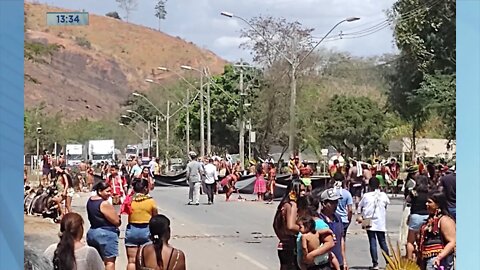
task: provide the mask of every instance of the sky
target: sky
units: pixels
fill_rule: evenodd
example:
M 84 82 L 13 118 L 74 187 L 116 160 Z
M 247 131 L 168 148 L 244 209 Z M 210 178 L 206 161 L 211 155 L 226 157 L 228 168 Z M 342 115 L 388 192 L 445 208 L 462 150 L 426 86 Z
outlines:
M 209 50 L 229 61 L 251 60 L 250 51 L 239 48 L 240 43 L 247 41 L 240 38 L 240 30 L 248 27 L 245 23 L 237 19 L 220 16 L 221 11 L 227 11 L 247 20 L 259 16 L 270 16 L 278 18 L 284 18 L 289 22 L 298 21 L 305 27 L 316 29 L 312 32 L 315 37 L 322 37 L 338 22 L 349 17 L 360 17 L 359 21 L 342 23 L 321 43 L 320 47 L 348 53 L 355 56 L 371 56 L 397 52 L 393 39 L 391 27 L 381 23 L 386 20 L 385 10 L 390 8 L 396 0 L 168 0 L 166 4 L 167 13 L 166 19 L 161 21 L 161 31 L 172 36 L 177 36 L 198 46 Z M 112 11 L 117 11 L 123 19 L 126 13 L 118 7 L 118 3 L 114 0 L 28 0 L 64 8 L 87 11 L 93 14 L 103 15 Z M 158 29 L 159 21 L 154 15 L 155 0 L 138 0 L 137 8 L 130 14 L 129 22 Z M 349 34 L 339 39 L 339 33 Z

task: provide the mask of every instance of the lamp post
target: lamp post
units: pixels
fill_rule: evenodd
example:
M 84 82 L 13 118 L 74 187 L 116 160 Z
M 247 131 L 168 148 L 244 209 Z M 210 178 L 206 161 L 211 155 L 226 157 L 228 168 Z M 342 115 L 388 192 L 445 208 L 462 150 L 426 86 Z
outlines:
M 122 123 L 119 123 L 119 125 L 124 127 L 128 129 L 130 131 L 136 136 L 143 141 L 143 138 L 136 132 L 132 129 L 126 125 Z
M 158 120 L 159 122 L 159 117 L 157 114 L 155 118 L 156 126 L 155 124 L 156 136 L 156 157 L 159 157 L 159 132 L 158 134 L 159 125 Z M 157 111 L 162 117 L 166 117 L 160 110 L 160 109 L 153 104 L 148 98 L 141 94 L 135 92 L 131 94 L 134 96 L 139 97 L 140 97 L 147 101 L 152 107 L 154 107 Z M 131 110 L 127 110 L 127 112 L 132 112 L 138 115 L 146 121 L 146 119 L 137 112 Z M 147 82 L 152 82 L 154 81 L 150 79 L 146 79 Z M 167 124 L 167 134 L 169 130 L 169 127 Z M 149 150 L 150 148 L 150 143 L 151 143 L 149 139 Z
M 190 90 L 188 87 L 186 90 L 186 97 L 185 106 L 184 104 L 186 111 L 186 143 L 187 147 L 186 149 L 186 153 L 187 157 L 190 150 L 190 115 L 189 111 L 190 97 Z M 173 70 L 169 69 L 165 67 L 157 67 L 158 70 L 164 71 L 168 72 L 168 71 L 172 72 L 196 90 L 200 92 L 199 90 L 184 77 L 179 73 Z M 152 80 L 147 81 L 149 82 L 156 83 Z
M 297 82 L 296 77 L 298 68 L 305 60 L 336 27 L 345 22 L 352 22 L 361 19 L 357 17 L 350 17 L 342 20 L 335 24 L 320 41 L 318 41 L 308 53 L 301 58 L 296 55 L 292 58 L 287 57 L 275 45 L 271 44 L 269 40 L 249 22 L 245 19 L 232 13 L 223 11 L 221 15 L 231 18 L 235 18 L 240 20 L 244 22 L 261 37 L 271 46 L 289 63 L 290 67 L 290 85 L 291 95 L 289 111 L 290 116 L 289 127 L 289 152 L 294 155 L 295 149 L 296 116 L 295 118 L 296 113 L 295 110 L 296 102 Z M 298 44 L 294 44 L 295 47 Z
M 205 133 L 204 114 L 204 93 L 203 86 L 204 70 L 200 70 L 187 65 L 182 65 L 181 68 L 187 70 L 192 70 L 196 71 L 200 73 L 200 125 L 200 146 L 201 148 L 200 153 L 201 157 L 205 156 L 205 136 L 204 131 Z M 210 134 L 207 130 L 207 136 L 210 137 Z

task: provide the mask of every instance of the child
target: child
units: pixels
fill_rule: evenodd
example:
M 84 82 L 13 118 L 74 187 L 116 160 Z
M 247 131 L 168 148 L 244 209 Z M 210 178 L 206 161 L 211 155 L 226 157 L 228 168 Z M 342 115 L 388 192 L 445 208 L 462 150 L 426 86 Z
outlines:
M 263 169 L 260 163 L 257 167 L 256 178 L 254 186 L 254 192 L 255 194 L 256 192 L 258 201 L 262 201 L 264 200 L 264 196 L 267 190 L 266 183 L 266 182 L 263 175 Z
M 311 217 L 300 218 L 299 223 L 301 235 L 301 244 L 303 256 L 303 262 L 299 263 L 301 269 L 312 270 L 322 270 L 331 269 L 340 270 L 340 266 L 339 262 L 335 256 L 332 252 L 328 252 L 319 256 L 315 257 L 313 265 L 308 265 L 304 263 L 308 254 L 313 251 L 324 245 L 321 243 L 321 239 L 326 235 L 324 233 L 331 234 L 331 231 L 326 229 L 318 231 L 314 228 L 316 227 L 315 220 Z

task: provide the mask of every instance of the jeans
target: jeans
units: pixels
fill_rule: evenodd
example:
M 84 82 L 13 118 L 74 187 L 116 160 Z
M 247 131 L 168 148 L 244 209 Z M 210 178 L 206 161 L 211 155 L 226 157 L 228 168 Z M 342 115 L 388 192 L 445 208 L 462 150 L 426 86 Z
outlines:
M 367 230 L 368 239 L 369 239 L 370 250 L 373 266 L 378 266 L 378 259 L 377 242 L 377 238 L 379 243 L 382 250 L 389 255 L 388 247 L 387 245 L 385 236 L 385 232 Z
M 142 245 L 150 241 L 150 233 L 149 229 L 148 224 L 128 224 L 125 233 L 125 246 L 128 247 L 137 247 Z
M 453 269 L 454 262 L 454 258 L 453 254 L 450 254 L 440 262 L 441 266 L 445 267 L 444 268 L 444 270 L 449 270 Z M 436 258 L 435 256 L 426 260 L 425 261 L 425 270 L 437 270 L 440 268 L 435 268 L 434 266 L 434 262 Z
M 456 207 L 454 208 L 448 208 L 448 210 L 450 214 L 456 223 Z
M 199 203 L 200 193 L 201 182 L 189 182 L 189 202 Z
M 213 203 L 214 199 L 214 196 L 216 184 L 215 182 L 211 184 L 205 183 L 205 188 L 206 188 L 205 192 L 206 192 L 208 198 L 208 202 L 209 202 Z
M 119 232 L 118 228 L 104 228 L 90 228 L 87 233 L 86 238 L 88 245 L 95 248 L 99 253 L 102 259 L 109 258 L 113 258 L 118 257 L 119 253 L 118 252 L 118 248 Z

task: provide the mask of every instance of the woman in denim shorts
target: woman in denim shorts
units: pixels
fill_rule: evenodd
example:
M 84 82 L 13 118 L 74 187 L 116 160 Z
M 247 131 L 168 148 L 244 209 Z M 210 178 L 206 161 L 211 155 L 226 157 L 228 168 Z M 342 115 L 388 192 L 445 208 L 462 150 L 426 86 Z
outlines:
M 406 250 L 407 248 L 407 257 L 410 259 L 414 259 L 413 255 L 414 253 L 414 244 L 421 226 L 424 224 L 428 217 L 428 213 L 426 203 L 428 199 L 429 193 L 428 182 L 429 180 L 427 176 L 422 175 L 418 175 L 415 179 L 416 184 L 413 190 L 410 191 L 406 199 L 407 203 L 409 203 L 411 207 L 409 216 L 407 221 L 409 230 L 408 233 Z
M 134 193 L 129 207 L 127 207 L 128 219 L 128 223 L 125 234 L 125 243 L 128 260 L 127 270 L 135 270 L 136 255 L 139 246 L 142 246 L 150 241 L 149 222 L 152 217 L 158 214 L 157 206 L 153 198 L 148 194 L 149 190 L 149 183 L 147 179 L 135 178 L 132 182 Z
M 97 184 L 94 188 L 96 194 L 89 198 L 86 206 L 89 221 L 91 226 L 87 233 L 87 244 L 97 249 L 105 264 L 105 270 L 115 270 L 115 261 L 118 254 L 119 227 L 121 224 L 120 216 L 116 212 L 113 206 L 107 201 L 111 195 L 111 187 L 103 181 Z

